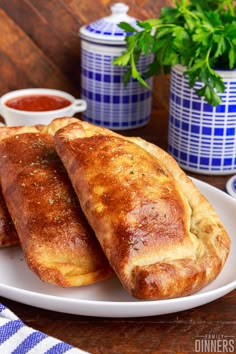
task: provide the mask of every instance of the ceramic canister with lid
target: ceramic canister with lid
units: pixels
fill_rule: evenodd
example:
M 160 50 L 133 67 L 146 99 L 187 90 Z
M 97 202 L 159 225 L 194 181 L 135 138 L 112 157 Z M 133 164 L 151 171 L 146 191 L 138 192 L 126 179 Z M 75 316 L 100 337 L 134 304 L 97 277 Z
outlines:
M 127 85 L 124 84 L 124 74 L 128 68 L 120 67 L 112 64 L 113 60 L 124 52 L 126 45 L 125 39 L 126 33 L 119 26 L 119 22 L 127 22 L 135 27 L 137 20 L 127 14 L 129 7 L 122 3 L 117 3 L 111 6 L 111 15 L 84 26 L 80 28 L 81 44 L 81 94 L 83 98 L 87 103 L 87 108 L 83 115 L 83 119 L 94 124 L 116 130 L 128 129 L 138 127 L 147 124 L 150 118 L 152 99 L 152 78 L 147 80 L 149 88 L 143 87 L 137 80 L 131 79 Z M 151 58 L 147 56 L 141 56 L 138 65 L 140 72 L 145 72 L 149 63 L 151 62 Z

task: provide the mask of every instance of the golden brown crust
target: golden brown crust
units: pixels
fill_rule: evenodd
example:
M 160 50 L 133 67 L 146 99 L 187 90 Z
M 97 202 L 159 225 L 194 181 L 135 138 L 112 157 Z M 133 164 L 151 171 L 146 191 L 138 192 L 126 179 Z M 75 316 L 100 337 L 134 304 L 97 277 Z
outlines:
M 69 117 L 63 117 L 61 118 L 55 118 L 50 124 L 46 125 L 40 125 L 36 126 L 37 129 L 43 133 L 53 135 L 57 132 L 56 131 L 64 127 L 69 124 L 78 122 L 79 121 L 77 118 Z
M 140 138 L 129 138 L 129 139 L 143 148 L 161 161 L 179 187 L 191 210 L 191 215 L 189 231 L 197 237 L 200 251 L 196 262 L 192 262 L 192 260 L 185 260 L 183 267 L 180 262 L 180 270 L 184 273 L 181 279 L 187 279 L 185 272 L 193 274 L 200 279 L 201 282 L 207 284 L 217 276 L 221 270 L 227 258 L 230 247 L 230 240 L 228 234 L 211 204 L 208 201 L 200 192 L 189 177 L 184 172 L 170 155 L 163 150 L 153 144 L 147 142 Z M 201 279 L 199 274 L 203 274 Z
M 5 203 L 2 193 L 1 188 L 0 190 L 0 248 L 5 247 L 19 245 L 20 243 L 15 227 L 12 220 Z M 5 126 L 1 126 L 0 129 L 0 141 L 1 141 L 10 135 L 14 135 L 18 133 L 24 132 L 29 129 L 28 128 L 22 127 L 12 127 L 10 128 Z M 33 129 L 32 127 L 33 131 L 37 131 L 34 127 Z
M 96 127 L 84 122 L 67 125 L 55 135 L 56 148 L 65 165 L 81 204 L 83 210 L 112 266 L 125 288 L 135 297 L 143 299 L 159 299 L 176 297 L 192 294 L 210 282 L 218 275 L 224 264 L 229 251 L 230 243 L 228 235 L 218 217 L 208 201 L 204 198 L 191 181 L 168 154 L 148 143 L 136 138 L 125 138 L 105 129 Z
M 17 245 L 19 245 L 19 239 L 12 220 L 10 216 L 3 197 L 1 189 L 0 190 L 0 248 L 5 247 Z
M 0 141 L 2 141 L 7 138 L 11 137 L 9 136 L 14 136 L 20 134 L 32 132 L 36 132 L 37 133 L 39 131 L 36 127 L 32 126 L 21 126 L 13 127 L 1 126 L 0 129 Z
M 31 126 L 32 127 L 26 126 L 20 126 L 14 127 L 0 126 L 0 141 L 4 140 L 4 139 L 14 135 L 32 132 L 36 132 L 41 131 L 53 135 L 56 130 L 72 122 L 76 122 L 78 120 L 68 117 L 63 118 L 59 118 L 54 120 L 51 124 L 47 126 L 43 125 Z M 19 245 L 20 243 L 15 227 L 7 208 L 0 188 L 0 248 L 5 247 Z
M 65 287 L 70 286 L 78 286 L 92 283 L 110 276 L 111 270 L 98 242 L 95 237 L 82 212 L 66 172 L 54 148 L 53 137 L 48 134 L 32 132 L 14 135 L 4 139 L 0 145 L 0 170 L 2 189 L 9 211 L 14 221 L 28 265 L 42 280 Z

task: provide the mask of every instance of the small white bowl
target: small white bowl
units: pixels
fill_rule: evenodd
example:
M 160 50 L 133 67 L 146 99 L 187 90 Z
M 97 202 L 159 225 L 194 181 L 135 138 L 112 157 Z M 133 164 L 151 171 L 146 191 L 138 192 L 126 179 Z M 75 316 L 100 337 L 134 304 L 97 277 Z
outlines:
M 0 98 L 0 114 L 4 119 L 7 126 L 14 126 L 42 124 L 49 124 L 53 119 L 66 116 L 68 117 L 72 116 L 76 113 L 81 112 L 86 110 L 87 106 L 86 101 L 82 99 L 77 99 L 73 96 L 65 92 L 60 90 L 41 88 L 27 88 L 29 89 L 24 89 L 12 91 L 5 94 Z M 30 111 L 22 110 L 11 108 L 6 105 L 6 102 L 11 99 L 24 96 L 30 96 L 32 95 L 37 95 L 58 96 L 69 100 L 71 104 L 63 108 L 54 110 L 46 111 Z

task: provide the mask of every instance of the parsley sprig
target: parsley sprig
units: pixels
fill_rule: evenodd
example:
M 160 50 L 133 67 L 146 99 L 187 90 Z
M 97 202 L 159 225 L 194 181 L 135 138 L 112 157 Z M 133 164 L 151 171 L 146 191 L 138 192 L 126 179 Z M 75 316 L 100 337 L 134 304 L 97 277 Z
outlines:
M 223 70 L 236 69 L 236 2 L 232 0 L 174 0 L 174 7 L 167 6 L 163 7 L 159 18 L 149 19 L 145 21 L 137 21 L 140 30 L 125 22 L 120 23 L 120 27 L 130 34 L 126 36 L 127 48 L 124 53 L 113 61 L 114 65 L 125 66 L 129 67 L 125 75 L 125 82 L 128 82 L 131 76 L 136 79 L 143 85 L 147 87 L 146 78 L 162 73 L 160 72 L 169 73 L 172 66 L 180 64 L 187 68 L 184 74 L 188 77 L 190 86 L 192 89 L 197 81 L 202 82 L 202 87 L 196 90 L 197 96 L 203 96 L 207 102 L 213 106 L 219 105 L 221 101 L 220 95 L 225 89 L 221 76 L 217 73 L 217 69 Z M 139 72 L 137 64 L 141 55 L 152 55 L 153 59 L 145 74 Z

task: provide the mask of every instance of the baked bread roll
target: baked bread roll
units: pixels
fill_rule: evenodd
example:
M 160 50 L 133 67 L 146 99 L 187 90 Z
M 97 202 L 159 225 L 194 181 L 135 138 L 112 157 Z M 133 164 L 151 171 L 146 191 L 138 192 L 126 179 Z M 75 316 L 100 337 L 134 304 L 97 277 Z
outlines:
M 28 266 L 44 281 L 64 287 L 85 285 L 110 277 L 112 272 L 108 262 L 98 242 L 81 209 L 65 169 L 55 151 L 53 140 L 53 136 L 37 131 L 10 136 L 0 142 L 0 174 L 2 189 L 7 206 L 16 227 Z
M 2 193 L 0 188 L 0 248 L 5 247 L 11 246 L 20 245 L 19 237 L 18 236 L 13 222 L 6 206 Z M 7 137 L 26 132 L 36 132 L 41 131 L 53 135 L 56 130 L 72 122 L 77 122 L 78 120 L 76 118 L 67 117 L 63 118 L 56 119 L 49 125 L 40 125 L 28 127 L 28 126 L 20 126 L 10 128 L 6 126 L 0 126 L 0 141 Z
M 210 204 L 176 163 L 173 158 L 162 150 L 138 138 L 126 138 L 103 128 L 96 127 L 84 122 L 70 124 L 55 134 L 55 142 L 56 148 L 67 170 L 79 199 L 81 206 L 101 245 L 111 265 L 124 287 L 135 297 L 148 300 L 174 298 L 189 295 L 199 290 L 213 280 L 219 274 L 228 256 L 230 245 L 230 240 L 224 227 Z
M 63 117 L 61 118 L 56 118 L 49 123 L 51 124 L 45 125 L 39 125 L 35 126 L 40 132 L 52 135 L 54 135 L 56 131 L 60 129 L 69 124 L 79 122 L 80 120 L 76 118 L 72 117 Z
M 19 245 L 20 243 L 15 227 L 12 220 L 5 203 L 2 193 L 1 188 L 0 190 L 0 248 L 5 247 Z M 25 127 L 17 127 L 11 128 L 9 131 L 9 128 L 5 126 L 1 126 L 0 129 L 0 141 L 9 136 L 10 133 L 10 135 L 14 135 L 19 132 L 23 132 L 25 131 Z M 34 127 L 32 131 L 37 131 Z

